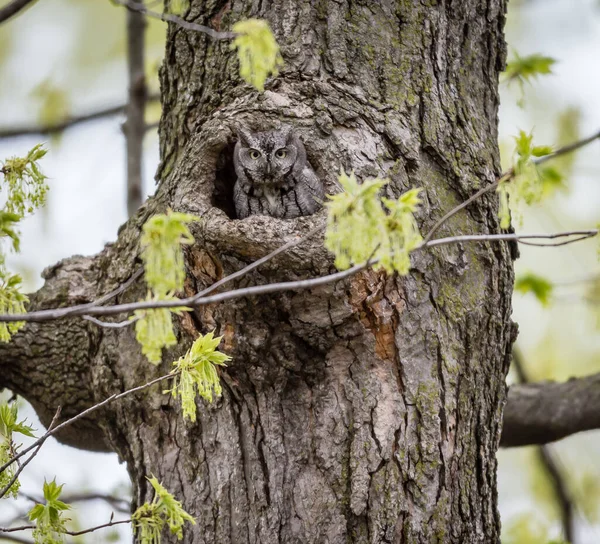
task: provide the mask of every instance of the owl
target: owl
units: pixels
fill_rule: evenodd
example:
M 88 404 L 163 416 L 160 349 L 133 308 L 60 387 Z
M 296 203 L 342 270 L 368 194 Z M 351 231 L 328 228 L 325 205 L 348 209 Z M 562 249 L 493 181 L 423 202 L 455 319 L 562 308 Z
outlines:
M 305 148 L 291 126 L 285 126 L 279 130 L 260 132 L 253 132 L 244 127 L 238 127 L 238 140 L 234 150 L 234 164 L 237 180 L 234 186 L 234 201 L 237 218 L 242 219 L 252 215 L 267 215 L 278 218 L 289 219 L 313 214 L 321 208 L 324 196 L 323 185 L 307 160 Z

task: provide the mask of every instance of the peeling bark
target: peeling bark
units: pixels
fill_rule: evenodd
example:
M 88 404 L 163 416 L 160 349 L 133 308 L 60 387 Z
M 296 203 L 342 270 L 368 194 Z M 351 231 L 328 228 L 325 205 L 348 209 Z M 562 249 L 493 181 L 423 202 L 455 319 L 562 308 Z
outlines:
M 58 401 L 80 407 L 165 373 L 197 334 L 216 329 L 233 361 L 222 374 L 224 396 L 212 406 L 201 404 L 196 424 L 182 421 L 180 407 L 155 388 L 111 406 L 89 424 L 88 437 L 62 437 L 72 443 L 104 443 L 126 461 L 134 486 L 134 505 L 151 499 L 152 491 L 144 476 L 154 473 L 197 519 L 197 526 L 185 528 L 185 543 L 362 543 L 497 542 L 500 531 L 496 492 L 496 461 L 506 389 L 505 380 L 514 332 L 510 319 L 513 276 L 510 252 L 505 244 L 443 246 L 414 256 L 410 275 L 402 278 L 369 271 L 341 283 L 304 292 L 269 295 L 200 308 L 178 322 L 179 346 L 167 352 L 158 369 L 146 363 L 130 329 L 100 330 L 82 320 L 27 326 L 12 345 L 1 347 L 2 383 L 29 398 L 46 421 Z M 191 294 L 324 222 L 324 212 L 290 221 L 258 216 L 233 221 L 230 197 L 234 179 L 231 164 L 235 124 L 240 121 L 258 131 L 292 123 L 305 144 L 311 164 L 332 193 L 340 166 L 361 178 L 389 176 L 386 196 L 395 197 L 411 187 L 424 187 L 425 203 L 417 218 L 423 233 L 450 209 L 499 174 L 497 142 L 497 77 L 505 58 L 503 0 L 416 3 L 404 2 L 193 0 L 186 19 L 224 30 L 243 17 L 267 18 L 281 44 L 286 66 L 261 95 L 240 82 L 229 45 L 171 26 L 161 78 L 163 109 L 158 192 L 120 232 L 118 241 L 96 257 L 67 259 L 47 275 L 46 285 L 33 299 L 32 308 L 92 300 L 132 275 L 140 227 L 148 216 L 169 207 L 203 217 L 192 229 L 198 243 L 186 249 L 187 293 Z M 289 251 L 237 282 L 236 287 L 322 275 L 332 270 L 332 258 L 317 238 Z M 496 197 L 487 197 L 447 223 L 445 234 L 498 232 Z M 142 284 L 118 297 L 121 302 L 143 296 Z M 32 352 L 25 343 L 38 338 L 46 351 Z M 77 395 L 64 386 L 73 382 Z

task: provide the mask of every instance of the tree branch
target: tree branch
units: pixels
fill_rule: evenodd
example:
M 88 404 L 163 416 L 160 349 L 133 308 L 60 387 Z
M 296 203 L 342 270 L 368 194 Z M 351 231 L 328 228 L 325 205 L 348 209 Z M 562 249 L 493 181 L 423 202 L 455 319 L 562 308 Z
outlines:
M 100 529 L 106 528 L 122 524 L 127 524 L 132 522 L 131 518 L 126 520 L 112 521 L 80 531 L 65 531 L 64 534 L 72 536 L 78 536 L 89 533 L 94 532 Z M 2 533 L 9 533 L 35 529 L 37 527 L 34 525 L 25 525 L 27 526 L 9 527 L 0 527 L 0 538 L 6 538 Z
M 509 390 L 507 402 L 504 412 L 503 429 L 500 446 L 511 447 L 548 443 L 579 432 L 600 428 L 600 373 L 588 377 L 573 379 L 563 383 L 547 382 L 513 385 Z
M 179 372 L 172 372 L 144 384 L 130 389 L 120 393 L 112 395 L 104 400 L 79 413 L 71 418 L 54 427 L 52 423 L 46 433 L 26 448 L 10 459 L 0 467 L 0 473 L 34 448 L 39 448 L 47 438 L 55 434 L 64 428 L 87 416 L 91 413 L 101 408 L 114 401 L 129 395 L 143 390 L 157 383 L 176 376 Z M 31 459 L 32 455 L 27 462 Z
M 42 126 L 24 126 L 13 128 L 0 128 L 0 139 L 14 138 L 23 136 L 36 135 L 55 134 L 63 131 L 76 125 L 95 120 L 125 113 L 128 105 L 120 105 L 98 110 L 87 114 L 70 117 L 62 121 Z M 150 101 L 156 101 L 160 100 L 160 95 L 152 95 L 147 99 Z
M 137 12 L 149 17 L 161 20 L 164 22 L 170 22 L 187 30 L 199 32 L 206 34 L 215 40 L 224 40 L 236 38 L 236 34 L 232 32 L 219 32 L 209 27 L 195 23 L 189 22 L 175 15 L 167 13 L 162 13 L 154 12 L 146 8 L 145 4 L 124 0 L 113 0 L 115 3 L 125 7 L 129 10 Z
M 0 315 L 0 322 L 13 322 L 17 321 L 36 322 L 50 321 L 64 318 L 88 315 L 99 316 L 115 315 L 140 310 L 183 307 L 196 307 L 237 298 L 260 295 L 283 291 L 308 289 L 335 282 L 352 276 L 376 263 L 376 261 L 369 261 L 343 271 L 320 277 L 304 280 L 276 283 L 237 289 L 210 296 L 204 296 L 200 293 L 183 299 L 134 302 L 105 307 L 97 306 L 93 303 L 71 307 L 42 310 L 23 314 L 8 314 Z M 480 242 L 517 241 L 523 239 L 552 239 L 568 237 L 576 237 L 570 242 L 576 242 L 598 235 L 597 228 L 585 231 L 575 231 L 551 234 L 535 234 L 525 235 L 513 234 L 471 235 L 442 238 L 423 243 L 417 250 L 443 245 L 466 242 Z M 211 285 L 204 293 L 213 289 Z M 226 278 L 228 282 L 232 278 Z
M 6 21 L 24 9 L 29 5 L 37 0 L 14 0 L 14 1 L 5 6 L 0 9 L 0 24 Z
M 128 93 L 128 104 L 126 109 L 127 119 L 124 125 L 127 153 L 127 209 L 129 218 L 133 215 L 142 203 L 142 170 L 143 140 L 146 129 L 145 120 L 145 108 L 147 91 L 144 62 L 145 48 L 145 30 L 146 22 L 144 17 L 141 13 L 129 10 L 127 14 L 127 53 L 129 88 Z

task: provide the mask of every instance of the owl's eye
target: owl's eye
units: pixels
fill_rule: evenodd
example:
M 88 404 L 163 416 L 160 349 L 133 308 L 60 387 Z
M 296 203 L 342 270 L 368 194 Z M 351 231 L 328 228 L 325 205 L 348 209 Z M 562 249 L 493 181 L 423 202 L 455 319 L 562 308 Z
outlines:
M 286 157 L 287 153 L 287 151 L 283 148 L 281 148 L 277 150 L 275 154 L 276 157 L 281 159 Z
M 250 157 L 255 160 L 259 158 L 260 157 L 260 153 L 259 151 L 254 149 L 250 149 L 249 154 Z

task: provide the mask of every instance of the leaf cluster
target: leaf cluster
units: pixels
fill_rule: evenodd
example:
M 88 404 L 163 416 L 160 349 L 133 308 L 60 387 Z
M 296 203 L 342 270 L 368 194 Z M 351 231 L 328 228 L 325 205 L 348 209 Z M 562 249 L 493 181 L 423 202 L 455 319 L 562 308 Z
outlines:
M 529 205 L 537 203 L 556 188 L 562 184 L 562 176 L 556 169 L 546 166 L 537 165 L 533 159 L 551 154 L 554 150 L 549 146 L 533 146 L 533 133 L 527 133 L 521 130 L 515 138 L 515 155 L 512 170 L 512 176 L 508 176 L 500 182 L 497 190 L 500 197 L 500 204 L 499 215 L 501 223 L 501 228 L 506 229 L 510 227 L 511 211 L 509 201 L 513 204 L 512 208 L 513 214 L 517 213 L 516 205 L 520 202 L 524 202 Z
M 232 49 L 237 49 L 241 78 L 262 92 L 264 89 L 264 84 L 268 76 L 278 74 L 278 69 L 283 63 L 277 42 L 267 22 L 259 19 L 250 19 L 236 22 L 231 29 L 237 34 L 231 46 Z
M 420 189 L 412 189 L 402 195 L 396 200 L 378 197 L 379 190 L 388 183 L 389 179 L 367 179 L 360 185 L 353 173 L 349 175 L 342 171 L 338 179 L 345 192 L 330 196 L 326 205 L 328 209 L 328 220 L 325 238 L 325 246 L 335 254 L 335 264 L 338 269 L 346 269 L 355 264 L 361 264 L 369 260 L 377 261 L 373 268 L 383 268 L 389 273 L 395 271 L 403 275 L 407 274 L 410 266 L 410 252 L 419 246 L 422 240 L 413 214 L 418 209 Z
M 175 499 L 159 482 L 154 476 L 148 479 L 154 489 L 155 493 L 152 503 L 146 503 L 139 507 L 132 516 L 134 530 L 141 544 L 160 544 L 161 540 L 161 532 L 167 524 L 171 533 L 177 536 L 179 541 L 183 536 L 183 526 L 186 521 L 195 524 L 195 519 L 182 508 L 181 502 Z
M 185 270 L 181 245 L 194 243 L 194 239 L 189 229 L 188 224 L 199 219 L 193 215 L 170 211 L 166 214 L 158 214 L 152 217 L 144 224 L 141 240 L 142 251 L 141 255 L 145 268 L 145 281 L 154 294 L 162 298 L 182 289 L 185 278 Z
M 46 176 L 41 172 L 38 162 L 47 152 L 41 144 L 33 147 L 25 157 L 14 157 L 2 162 L 0 169 L 3 179 L 1 190 L 6 203 L 0 211 L 0 238 L 9 238 L 13 251 L 19 251 L 20 241 L 20 234 L 17 228 L 19 222 L 27 215 L 45 203 L 48 189 L 46 182 Z M 21 277 L 8 272 L 5 265 L 5 253 L 0 250 L 0 312 L 8 314 L 21 313 L 25 312 L 25 304 L 28 300 L 26 296 L 20 292 Z M 25 325 L 22 321 L 9 324 L 0 324 L 0 341 L 9 341 L 12 335 Z
M 506 64 L 505 76 L 507 81 L 516 81 L 520 84 L 527 83 L 541 75 L 551 74 L 553 65 L 556 63 L 556 59 L 536 53 L 523 57 L 515 52 L 514 58 Z
M 18 409 L 16 404 L 1 403 L 0 406 L 0 465 L 3 465 L 11 459 L 15 454 L 17 448 L 13 439 L 13 433 L 17 433 L 34 438 L 32 426 L 26 424 L 26 420 L 18 422 Z M 13 464 L 0 473 L 0 489 L 4 489 L 9 484 L 13 477 L 15 472 L 15 465 Z M 15 480 L 5 495 L 5 497 L 12 497 L 16 498 L 20 485 L 19 481 Z
M 43 494 L 46 504 L 37 504 L 28 513 L 29 519 L 36 522 L 36 527 L 33 532 L 33 536 L 35 544 L 64 544 L 65 524 L 68 519 L 63 517 L 63 512 L 71 508 L 69 505 L 59 500 L 63 485 L 57 486 L 55 479 L 51 482 L 44 482 L 43 490 Z
M 540 54 L 534 54 L 522 57 L 515 53 L 514 58 L 508 62 L 504 73 L 505 77 L 505 81 L 509 84 L 515 81 L 518 85 L 520 90 L 520 97 L 517 102 L 518 106 L 522 107 L 524 104 L 524 88 L 526 83 L 529 83 L 541 75 L 547 75 L 552 73 L 552 68 L 556 61 L 554 58 L 545 56 Z
M 219 397 L 222 391 L 216 366 L 226 366 L 226 362 L 230 361 L 231 357 L 216 350 L 223 337 L 214 337 L 213 331 L 197 338 L 188 352 L 182 357 L 173 363 L 175 376 L 172 389 L 164 392 L 171 393 L 174 398 L 178 396 L 181 398 L 183 417 L 196 422 L 196 392 L 208 402 L 213 402 L 213 394 Z
M 194 239 L 187 224 L 200 219 L 192 215 L 170 211 L 166 214 L 158 214 L 149 219 L 144 225 L 141 240 L 141 256 L 145 266 L 145 279 L 150 291 L 146 300 L 173 300 L 176 292 L 183 289 L 185 273 L 182 245 L 193 243 Z M 136 337 L 149 361 L 155 364 L 160 363 L 162 348 L 175 345 L 177 341 L 173 331 L 172 313 L 179 315 L 184 308 L 156 309 L 136 311 L 134 315 L 136 322 Z

